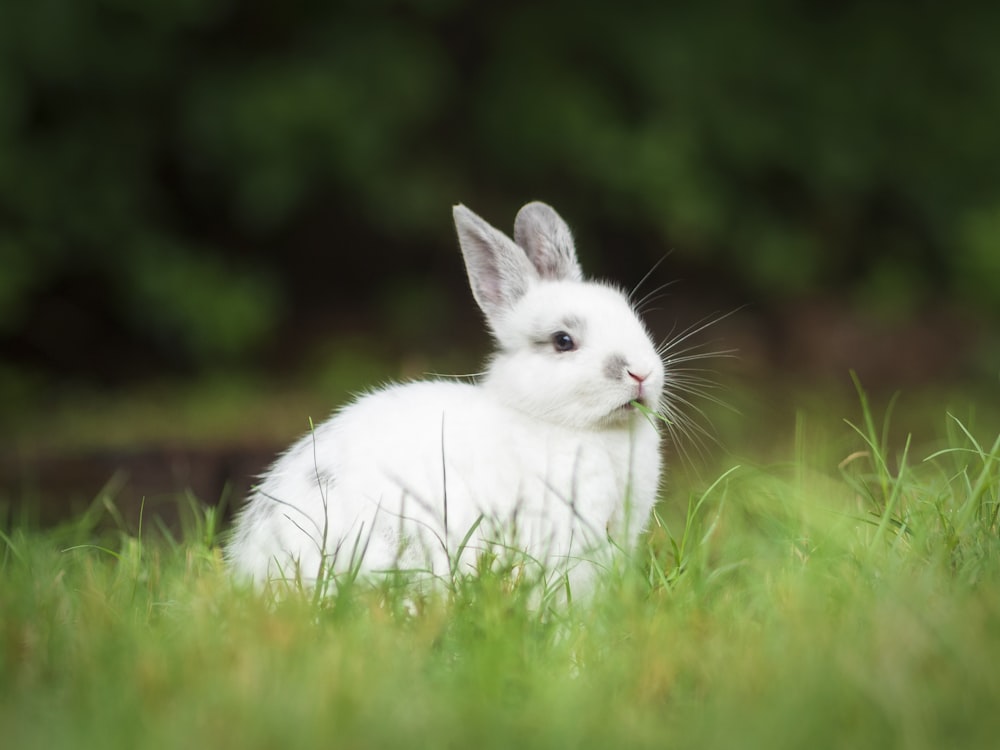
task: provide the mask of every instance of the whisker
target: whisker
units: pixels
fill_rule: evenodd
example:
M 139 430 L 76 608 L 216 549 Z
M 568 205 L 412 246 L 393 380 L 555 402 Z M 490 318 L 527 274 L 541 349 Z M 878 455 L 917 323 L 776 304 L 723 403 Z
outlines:
M 679 412 L 673 411 L 668 411 L 668 415 L 673 421 L 667 428 L 670 435 L 671 443 L 674 449 L 684 462 L 690 466 L 694 465 L 692 449 L 702 461 L 708 454 L 707 440 L 718 445 L 718 440 L 706 428 Z
M 671 356 L 665 357 L 665 352 L 660 352 L 661 357 L 664 357 L 664 364 L 669 367 L 672 365 L 677 364 L 708 359 L 727 358 L 738 358 L 738 350 L 734 349 L 712 350 L 701 352 L 698 351 L 699 346 L 692 346 L 677 352 Z
M 738 358 L 738 349 L 719 346 L 719 341 L 699 343 L 695 338 L 711 327 L 736 314 L 742 306 L 721 314 L 714 312 L 685 327 L 675 325 L 657 347 L 657 352 L 663 362 L 666 373 L 661 411 L 667 421 L 666 431 L 676 455 L 680 461 L 693 468 L 710 454 L 709 446 L 723 447 L 716 433 L 715 426 L 706 406 L 720 407 L 738 414 L 738 410 L 718 394 L 728 390 L 724 384 L 718 382 L 718 371 L 708 366 L 699 366 L 709 360 Z
M 721 314 L 714 312 L 702 318 L 681 331 L 675 335 L 671 332 L 671 337 L 665 340 L 659 347 L 665 352 L 670 351 L 672 348 L 698 334 L 710 327 L 723 321 L 740 311 L 743 307 L 738 307 L 728 312 Z
M 668 384 L 673 390 L 685 393 L 700 398 L 711 401 L 718 398 L 711 392 L 722 390 L 724 387 L 701 378 L 697 379 L 684 379 L 668 380 Z M 721 400 L 715 402 L 721 405 Z
M 639 313 L 645 315 L 652 311 L 649 305 L 665 297 L 664 291 L 675 284 L 678 280 L 673 280 L 664 283 L 647 292 L 641 299 L 633 302 L 634 309 Z
M 636 284 L 628 294 L 628 298 L 631 302 L 635 295 L 646 281 L 648 280 L 664 261 L 668 258 L 672 251 L 669 251 L 656 261 L 653 265 Z M 653 291 L 657 291 L 663 288 L 662 286 Z
M 453 380 L 464 381 L 474 380 L 482 377 L 486 375 L 486 370 L 479 372 L 460 374 L 433 372 L 425 372 L 424 375 L 426 377 Z
M 668 367 L 666 379 L 669 382 L 674 382 L 690 384 L 700 384 L 712 388 L 721 388 L 725 387 L 718 380 L 719 375 L 718 371 L 713 368 L 697 367 L 677 367 L 679 368 Z
M 680 453 L 686 453 L 688 444 L 693 446 L 701 457 L 705 457 L 708 452 L 708 443 L 721 447 L 719 440 L 710 429 L 682 412 L 676 412 L 677 416 L 675 424 L 675 431 L 672 435 L 675 449 Z
M 712 427 L 712 422 L 710 418 L 703 409 L 687 397 L 674 395 L 673 399 L 676 404 L 679 404 L 696 413 L 702 418 Z M 708 434 L 707 429 L 683 411 L 677 410 L 678 415 L 682 415 L 685 421 L 691 423 L 701 429 L 704 429 L 706 434 Z

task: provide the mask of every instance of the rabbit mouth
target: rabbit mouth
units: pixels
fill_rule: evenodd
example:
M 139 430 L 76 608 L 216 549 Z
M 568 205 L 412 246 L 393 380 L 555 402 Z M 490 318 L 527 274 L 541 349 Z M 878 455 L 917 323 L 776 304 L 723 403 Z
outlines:
M 644 408 L 649 408 L 648 404 L 644 396 L 636 398 L 630 399 L 618 407 L 617 411 L 623 411 L 630 412 L 636 410 L 636 404 Z
M 641 408 L 645 408 L 646 404 L 645 399 L 631 399 L 614 408 L 606 415 L 605 419 L 610 423 L 617 425 L 621 425 L 630 422 L 639 411 L 636 404 Z

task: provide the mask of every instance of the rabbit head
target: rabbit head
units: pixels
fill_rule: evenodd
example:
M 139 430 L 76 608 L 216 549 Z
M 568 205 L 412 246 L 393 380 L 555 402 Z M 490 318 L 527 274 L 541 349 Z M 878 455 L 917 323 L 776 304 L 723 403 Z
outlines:
M 664 367 L 650 336 L 625 294 L 607 284 L 583 280 L 571 232 L 560 216 L 547 204 L 536 202 L 525 205 L 515 219 L 513 240 L 461 205 L 454 206 L 454 219 L 473 294 L 484 314 L 498 347 L 489 364 L 483 384 L 502 402 L 535 418 L 578 428 L 598 429 L 624 425 L 637 416 L 630 402 L 637 400 L 650 408 L 658 408 L 664 381 Z

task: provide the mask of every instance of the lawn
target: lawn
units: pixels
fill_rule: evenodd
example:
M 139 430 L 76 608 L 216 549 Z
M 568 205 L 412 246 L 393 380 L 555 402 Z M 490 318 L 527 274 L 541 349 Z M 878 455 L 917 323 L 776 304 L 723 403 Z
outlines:
M 478 577 L 462 570 L 435 591 L 415 596 L 389 581 L 340 581 L 337 594 L 321 602 L 290 588 L 275 600 L 232 583 L 220 561 L 225 532 L 214 508 L 191 502 L 183 532 L 169 532 L 147 517 L 140 528 L 107 530 L 115 498 L 97 498 L 93 513 L 55 529 L 10 523 L 0 538 L 0 744 L 7 748 L 586 747 L 892 748 L 995 747 L 1000 736 L 1000 444 L 996 430 L 941 411 L 936 434 L 897 436 L 862 397 L 844 423 L 800 415 L 784 456 L 766 466 L 723 458 L 716 468 L 677 473 L 667 483 L 657 517 L 633 560 L 608 574 L 595 598 L 553 611 L 534 608 L 530 582 L 487 571 Z

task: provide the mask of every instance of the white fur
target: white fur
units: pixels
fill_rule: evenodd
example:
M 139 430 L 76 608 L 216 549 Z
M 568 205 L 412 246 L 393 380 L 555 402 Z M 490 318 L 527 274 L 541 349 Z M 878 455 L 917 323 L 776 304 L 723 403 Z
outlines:
M 657 494 L 661 463 L 657 427 L 625 404 L 639 396 L 652 408 L 658 407 L 664 380 L 663 364 L 625 295 L 606 285 L 582 280 L 569 228 L 548 205 L 533 202 L 520 211 L 514 226 L 519 245 L 461 205 L 454 208 L 455 221 L 474 296 L 487 317 L 498 347 L 479 384 L 433 381 L 390 386 L 363 396 L 295 443 L 265 475 L 238 519 L 226 556 L 234 571 L 259 583 L 284 576 L 313 583 L 320 572 L 424 571 L 437 577 L 471 569 L 484 549 L 517 549 L 543 564 L 550 581 L 567 574 L 574 597 L 589 590 L 594 574 L 618 546 L 630 549 L 645 527 Z M 576 345 L 572 351 L 557 351 L 552 338 L 557 331 L 569 333 Z

